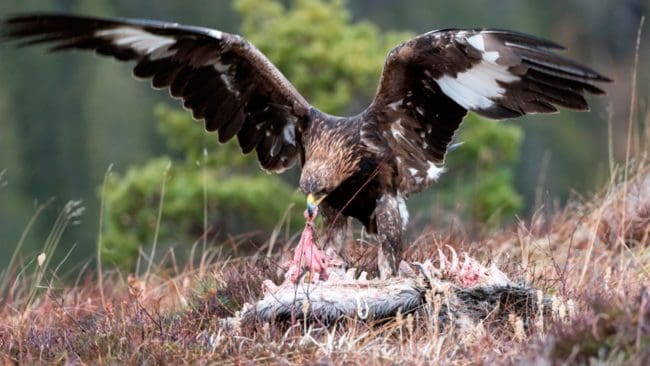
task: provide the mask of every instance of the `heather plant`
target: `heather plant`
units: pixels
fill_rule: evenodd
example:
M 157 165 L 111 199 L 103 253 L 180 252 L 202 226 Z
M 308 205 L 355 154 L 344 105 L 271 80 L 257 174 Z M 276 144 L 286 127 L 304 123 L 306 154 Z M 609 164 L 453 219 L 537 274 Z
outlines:
M 49 263 L 52 248 L 77 206 L 67 206 L 62 213 L 64 220 L 54 224 L 52 242 L 18 274 L 15 266 L 9 270 L 0 307 L 0 358 L 6 363 L 99 363 L 272 363 L 300 364 L 312 362 L 377 365 L 400 362 L 411 364 L 645 364 L 650 356 L 650 300 L 647 271 L 650 218 L 644 210 L 627 211 L 625 203 L 632 199 L 644 208 L 650 204 L 650 173 L 647 160 L 630 169 L 628 174 L 618 174 L 603 192 L 587 202 L 573 202 L 564 211 L 552 216 L 540 216 L 494 235 L 478 238 L 478 244 L 468 249 L 471 256 L 500 267 L 512 281 L 526 281 L 536 288 L 537 312 L 517 316 L 515 306 L 528 307 L 532 304 L 494 305 L 495 309 L 470 309 L 488 314 L 482 322 L 442 321 L 450 312 L 463 311 L 440 300 L 445 290 L 432 291 L 423 310 L 415 314 L 401 314 L 378 322 L 346 319 L 329 326 L 292 319 L 263 323 L 240 318 L 242 306 L 261 298 L 265 280 L 281 281 L 275 264 L 280 256 L 254 256 L 235 259 L 213 247 L 200 251 L 200 265 L 191 260 L 179 263 L 173 255 L 155 264 L 147 275 L 126 275 L 113 271 L 81 271 L 73 286 L 62 286 L 55 263 Z M 431 258 L 447 245 L 461 249 L 468 237 L 452 231 L 442 241 L 429 232 L 423 234 L 411 255 L 418 258 Z M 368 253 L 355 253 L 360 258 Z M 504 298 L 502 304 L 513 300 Z

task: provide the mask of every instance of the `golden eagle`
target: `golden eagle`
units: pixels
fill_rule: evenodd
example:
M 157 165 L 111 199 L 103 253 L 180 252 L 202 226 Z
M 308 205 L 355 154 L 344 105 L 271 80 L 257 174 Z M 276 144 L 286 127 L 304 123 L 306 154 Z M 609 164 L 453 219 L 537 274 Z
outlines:
M 207 131 L 217 131 L 220 143 L 236 137 L 244 154 L 256 150 L 261 168 L 271 172 L 283 172 L 299 161 L 301 167 L 300 188 L 308 197 L 308 209 L 312 214 L 318 204 L 327 230 L 323 240 L 339 250 L 346 231 L 347 217 L 357 218 L 370 233 L 375 233 L 380 243 L 379 267 L 382 278 L 396 272 L 402 253 L 402 233 L 408 220 L 405 201 L 410 195 L 430 187 L 442 172 L 446 152 L 465 115 L 470 111 L 492 119 L 513 118 L 527 114 L 557 112 L 556 105 L 577 110 L 588 110 L 584 93 L 605 94 L 593 83 L 610 81 L 606 76 L 555 53 L 564 48 L 553 42 L 521 33 L 490 29 L 447 29 L 428 32 L 400 44 L 389 52 L 374 101 L 361 114 L 350 117 L 331 116 L 310 105 L 281 73 L 257 48 L 240 36 L 206 28 L 156 21 L 45 14 L 25 14 L 7 18 L 4 23 L 3 37 L 20 41 L 20 45 L 50 44 L 52 51 L 86 49 L 124 61 L 135 60 L 133 74 L 140 78 L 150 78 L 154 89 L 168 88 L 172 97 L 181 99 L 196 119 L 203 120 Z

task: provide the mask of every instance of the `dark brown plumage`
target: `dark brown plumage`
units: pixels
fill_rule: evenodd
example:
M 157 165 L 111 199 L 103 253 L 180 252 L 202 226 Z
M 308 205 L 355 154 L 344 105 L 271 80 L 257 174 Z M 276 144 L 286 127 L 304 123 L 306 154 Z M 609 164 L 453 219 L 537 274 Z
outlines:
M 217 132 L 221 143 L 237 137 L 243 153 L 256 151 L 260 165 L 267 171 L 282 172 L 299 160 L 302 167 L 300 186 L 303 192 L 324 198 L 320 206 L 326 225 L 325 242 L 337 248 L 343 242 L 347 217 L 355 217 L 372 233 L 376 233 L 381 244 L 379 269 L 384 277 L 396 270 L 402 254 L 401 235 L 408 218 L 405 202 L 409 195 L 430 187 L 442 172 L 445 154 L 464 116 L 471 111 L 492 119 L 512 118 L 527 114 L 556 112 L 558 106 L 579 110 L 588 110 L 585 93 L 604 94 L 594 83 L 611 81 L 594 71 L 555 53 L 563 48 L 552 42 L 528 35 L 503 30 L 439 30 L 420 35 L 394 48 L 387 57 L 377 94 L 369 107 L 359 115 L 347 118 L 329 116 L 309 104 L 263 54 L 240 36 L 209 29 L 162 22 L 125 19 L 107 19 L 62 15 L 28 14 L 7 18 L 4 23 L 3 36 L 22 45 L 49 44 L 51 50 L 86 49 L 124 61 L 135 60 L 134 76 L 151 79 L 154 88 L 167 88 L 173 98 L 180 98 L 196 119 L 204 119 L 206 130 Z

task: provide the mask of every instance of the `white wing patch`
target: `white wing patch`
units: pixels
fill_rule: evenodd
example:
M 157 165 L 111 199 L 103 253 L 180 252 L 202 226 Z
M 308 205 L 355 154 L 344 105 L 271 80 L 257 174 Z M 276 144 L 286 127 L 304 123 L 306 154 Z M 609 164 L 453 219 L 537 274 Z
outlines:
M 439 167 L 435 164 L 431 162 L 429 162 L 429 167 L 427 171 L 427 179 L 430 181 L 437 181 L 439 177 L 444 171 L 444 167 Z
M 467 42 L 482 53 L 482 61 L 465 71 L 454 76 L 445 75 L 435 80 L 438 84 L 443 92 L 464 108 L 469 110 L 484 109 L 489 109 L 495 105 L 494 99 L 501 97 L 506 91 L 499 83 L 511 83 L 520 80 L 519 76 L 513 74 L 509 72 L 507 67 L 497 64 L 496 61 L 499 57 L 498 51 L 485 51 L 485 41 L 482 34 L 478 34 L 466 39 Z
M 152 59 L 159 59 L 171 56 L 173 52 L 169 50 L 169 46 L 176 42 L 175 38 L 156 35 L 135 27 L 124 26 L 115 28 L 100 30 L 95 32 L 95 36 L 109 40 L 116 46 L 127 47 L 131 48 L 139 53 L 143 55 L 148 55 Z
M 403 99 L 400 99 L 398 100 L 388 104 L 389 108 L 393 109 L 393 110 L 397 111 L 402 104 L 403 103 Z
M 467 37 L 467 42 L 475 48 L 482 52 L 482 56 L 484 60 L 489 61 L 487 62 L 495 63 L 499 56 L 499 53 L 496 51 L 486 51 L 485 47 L 485 43 L 483 35 L 478 34 L 468 38 Z
M 397 119 L 391 126 L 391 132 L 394 138 L 397 140 L 404 137 L 402 132 L 401 119 Z
M 234 67 L 233 65 L 227 65 L 222 63 L 218 60 L 211 60 L 213 67 L 216 71 L 220 73 L 219 76 L 229 92 L 233 93 L 236 97 L 240 97 L 240 91 L 234 87 L 233 83 L 235 71 L 233 71 Z
M 408 178 L 411 182 L 411 184 L 415 184 L 417 186 L 423 185 L 429 186 L 438 180 L 441 174 L 445 171 L 444 167 L 436 165 L 436 164 L 428 160 L 423 167 L 422 165 L 416 166 L 410 166 L 408 165 L 404 166 L 405 171 L 408 175 Z M 398 160 L 398 164 L 401 165 L 404 163 Z
M 283 130 L 283 135 L 285 142 L 291 145 L 296 146 L 295 131 L 295 126 L 292 122 L 287 122 L 284 127 Z
M 223 32 L 222 32 L 218 30 L 210 29 L 208 32 L 208 34 L 212 37 L 217 39 L 221 39 L 223 36 Z

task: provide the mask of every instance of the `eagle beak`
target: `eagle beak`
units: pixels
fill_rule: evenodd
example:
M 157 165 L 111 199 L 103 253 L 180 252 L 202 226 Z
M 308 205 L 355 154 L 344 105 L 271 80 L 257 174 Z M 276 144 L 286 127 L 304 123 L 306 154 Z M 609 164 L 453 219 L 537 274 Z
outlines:
M 311 193 L 310 192 L 307 196 L 307 210 L 309 214 L 309 216 L 313 216 L 316 212 L 318 205 L 323 201 L 326 196 L 327 195 L 323 195 L 317 198 Z

